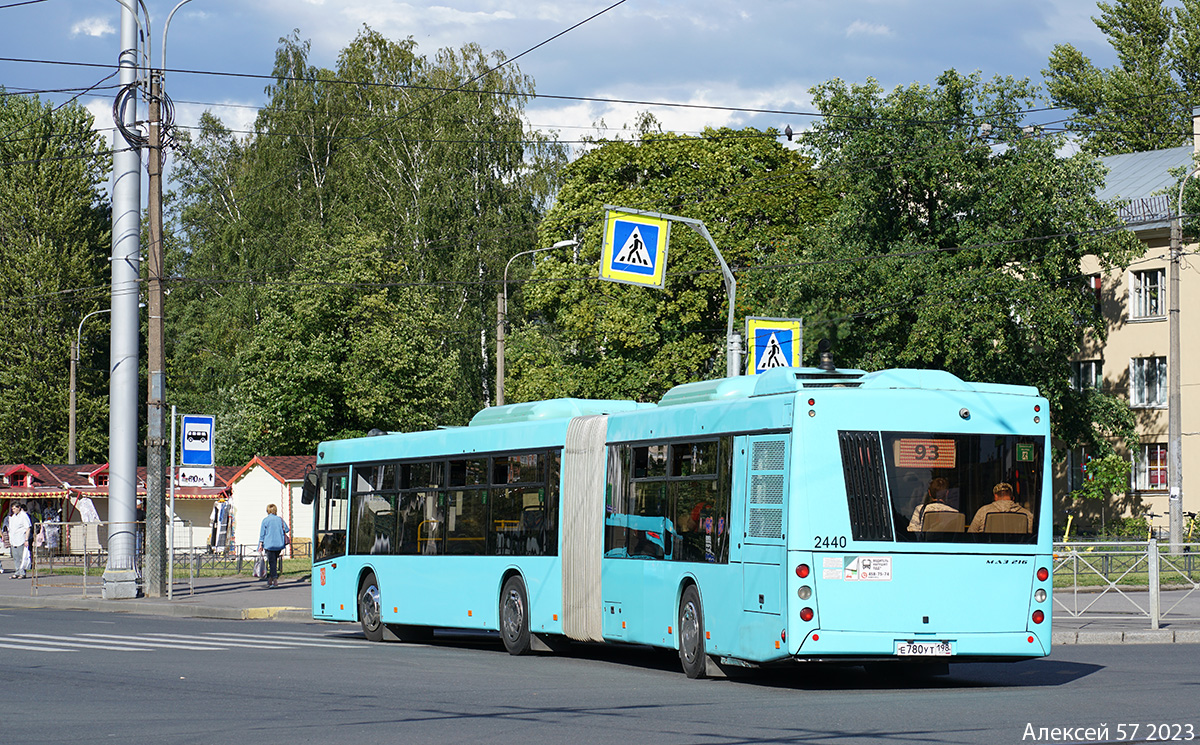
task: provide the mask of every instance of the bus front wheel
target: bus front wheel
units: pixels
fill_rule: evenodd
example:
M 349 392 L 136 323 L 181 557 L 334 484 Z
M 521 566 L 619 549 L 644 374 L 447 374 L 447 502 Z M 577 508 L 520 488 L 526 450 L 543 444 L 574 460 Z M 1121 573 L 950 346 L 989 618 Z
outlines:
M 524 582 L 519 575 L 514 575 L 505 582 L 502 590 L 500 602 L 500 630 L 505 648 L 512 655 L 522 655 L 530 652 L 531 644 L 527 595 Z
M 683 591 L 678 614 L 679 644 L 679 656 L 684 671 L 688 678 L 695 679 L 706 677 L 706 658 L 703 614 L 699 594 L 694 585 L 690 585 Z
M 360 586 L 358 596 L 358 613 L 361 627 L 365 637 L 368 641 L 378 642 L 383 640 L 384 628 L 381 618 L 380 592 L 376 578 L 373 573 L 368 573 L 364 578 Z

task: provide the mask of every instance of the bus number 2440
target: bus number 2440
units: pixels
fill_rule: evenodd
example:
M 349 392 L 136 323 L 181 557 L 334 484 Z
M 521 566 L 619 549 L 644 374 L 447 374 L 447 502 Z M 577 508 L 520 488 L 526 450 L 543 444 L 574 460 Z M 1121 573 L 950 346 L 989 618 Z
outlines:
M 819 549 L 823 548 L 827 549 L 832 548 L 846 548 L 848 539 L 844 536 L 827 536 L 823 537 L 818 535 L 814 537 L 814 548 Z

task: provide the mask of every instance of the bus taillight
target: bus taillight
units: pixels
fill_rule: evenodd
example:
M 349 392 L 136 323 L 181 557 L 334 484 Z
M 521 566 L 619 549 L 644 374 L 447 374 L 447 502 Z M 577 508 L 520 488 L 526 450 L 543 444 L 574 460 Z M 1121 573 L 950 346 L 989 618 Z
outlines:
M 1049 573 L 1048 568 L 1042 567 L 1037 570 L 1036 576 L 1039 581 L 1045 581 L 1049 578 Z
M 1044 620 L 1044 615 L 1043 611 L 1039 610 L 1035 610 L 1032 615 L 1032 619 L 1035 624 L 1041 624 Z
M 811 608 L 805 607 L 800 612 L 800 617 L 802 621 L 807 622 L 811 621 L 814 616 L 814 612 Z
M 811 571 L 809 565 L 805 564 L 799 564 L 795 570 L 796 574 L 799 578 L 803 579 L 808 577 Z

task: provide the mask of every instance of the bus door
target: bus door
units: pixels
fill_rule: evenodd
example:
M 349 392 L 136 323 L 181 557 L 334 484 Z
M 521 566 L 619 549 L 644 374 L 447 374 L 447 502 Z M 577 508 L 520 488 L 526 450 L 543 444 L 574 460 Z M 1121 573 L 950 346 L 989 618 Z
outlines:
M 349 469 L 343 466 L 324 472 L 321 477 L 322 485 L 314 506 L 312 601 L 314 617 L 341 620 L 354 620 L 356 616 L 355 598 L 357 593 L 356 578 L 346 573 L 354 571 L 343 561 L 339 571 L 337 559 L 345 557 L 349 493 Z
M 785 533 L 790 435 L 749 436 L 746 441 L 748 455 L 747 466 L 743 559 L 743 611 L 778 615 L 782 612 L 785 587 Z

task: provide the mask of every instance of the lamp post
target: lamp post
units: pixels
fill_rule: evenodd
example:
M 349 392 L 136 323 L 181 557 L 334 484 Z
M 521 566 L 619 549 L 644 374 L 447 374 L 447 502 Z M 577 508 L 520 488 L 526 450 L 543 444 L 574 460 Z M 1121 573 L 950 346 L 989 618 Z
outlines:
M 93 315 L 111 312 L 111 307 L 87 313 L 80 322 L 77 331 L 77 338 L 72 348 L 70 370 L 69 421 L 68 463 L 72 465 L 76 464 L 76 373 L 80 352 L 82 327 L 84 322 Z
M 77 329 L 77 338 L 72 348 L 70 364 L 69 422 L 68 462 L 72 465 L 76 465 L 76 379 L 81 347 L 81 337 L 82 327 L 88 318 L 98 314 L 111 312 L 111 307 L 87 313 L 81 320 Z M 139 308 L 144 308 L 146 303 L 139 303 Z
M 505 351 L 505 326 L 508 302 L 507 283 L 507 274 L 513 260 L 521 256 L 549 250 L 580 245 L 577 240 L 569 239 L 557 242 L 551 246 L 519 252 L 511 257 L 506 265 L 503 277 L 502 292 L 497 294 L 497 328 L 496 337 L 497 341 L 496 406 L 504 405 Z

